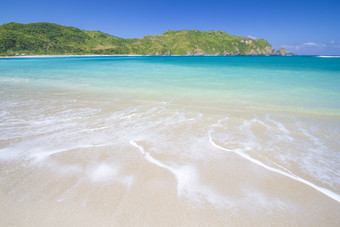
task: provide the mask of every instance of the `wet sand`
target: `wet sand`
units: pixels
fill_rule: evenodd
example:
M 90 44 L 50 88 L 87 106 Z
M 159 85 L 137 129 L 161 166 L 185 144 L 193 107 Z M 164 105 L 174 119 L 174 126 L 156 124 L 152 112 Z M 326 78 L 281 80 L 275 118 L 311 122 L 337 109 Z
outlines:
M 112 104 L 108 107 L 104 99 L 100 102 L 96 101 L 96 96 L 68 104 L 63 94 L 56 103 L 51 104 L 52 110 L 45 106 L 40 105 L 40 110 L 29 105 L 20 107 L 20 113 L 27 107 L 26 114 L 18 117 L 33 121 L 28 125 L 23 122 L 8 121 L 12 128 L 8 132 L 21 134 L 9 134 L 13 139 L 3 139 L 1 143 L 2 157 L 0 168 L 1 176 L 1 214 L 0 220 L 2 226 L 51 226 L 55 225 L 70 226 L 116 226 L 229 226 L 337 226 L 340 222 L 340 205 L 336 197 L 328 196 L 305 182 L 339 193 L 339 189 L 335 190 L 325 183 L 306 173 L 295 159 L 290 167 L 275 156 L 266 156 L 266 143 L 274 142 L 270 134 L 264 130 L 264 124 L 279 136 L 298 136 L 295 132 L 298 128 L 284 117 L 280 119 L 287 131 L 281 128 L 267 117 L 253 119 L 254 114 L 244 113 L 234 110 L 229 110 L 229 117 L 225 117 L 215 110 L 194 107 L 183 109 L 183 105 L 178 105 L 163 103 L 131 103 L 124 106 Z M 277 141 L 276 146 L 283 150 L 297 144 L 287 143 L 288 137 Z M 251 143 L 251 136 L 256 136 L 262 149 L 255 145 L 247 150 Z M 229 144 L 224 141 L 226 137 L 235 142 Z M 248 139 L 245 133 L 249 129 L 252 133 Z M 233 139 L 227 132 L 236 132 Z M 309 142 L 310 138 L 305 138 L 304 144 Z M 51 97 L 45 96 L 47 104 Z M 272 120 L 279 117 L 271 114 Z M 251 125 L 247 130 L 245 122 Z M 243 156 L 237 153 L 243 149 Z M 289 176 L 297 176 L 302 177 L 297 179 Z M 12 155 L 5 156 L 5 152 Z M 226 132 L 226 123 L 229 128 Z

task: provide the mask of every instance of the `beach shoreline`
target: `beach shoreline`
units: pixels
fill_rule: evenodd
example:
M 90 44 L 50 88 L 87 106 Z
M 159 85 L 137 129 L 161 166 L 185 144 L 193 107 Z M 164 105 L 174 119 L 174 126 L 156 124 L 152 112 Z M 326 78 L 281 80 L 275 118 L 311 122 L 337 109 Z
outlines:
M 337 83 L 340 69 L 337 59 L 324 59 L 315 57 L 279 58 L 222 58 L 112 57 L 70 56 L 66 58 L 62 58 L 10 59 L 0 61 L 0 107 L 0 177 L 0 225 L 6 226 L 19 225 L 31 226 L 62 225 L 138 226 L 142 224 L 150 226 L 173 226 L 208 225 L 253 226 L 269 225 L 286 226 L 336 226 L 340 221 L 340 188 L 338 172 L 339 149 L 340 108 Z

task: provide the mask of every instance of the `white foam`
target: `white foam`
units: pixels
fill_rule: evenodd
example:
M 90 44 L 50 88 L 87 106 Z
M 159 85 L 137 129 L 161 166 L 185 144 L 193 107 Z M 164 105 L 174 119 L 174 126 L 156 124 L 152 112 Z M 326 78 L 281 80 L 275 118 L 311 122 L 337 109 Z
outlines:
M 310 138 L 315 146 L 325 149 L 326 147 L 321 141 L 310 133 L 305 129 L 303 127 L 301 123 L 300 122 L 296 122 L 296 124 L 294 124 L 298 127 L 298 131 L 299 129 L 306 137 Z
M 19 157 L 21 152 L 20 152 L 17 150 L 7 147 L 0 149 L 0 161 L 12 161 L 18 158 Z
M 266 127 L 270 127 L 272 129 L 278 129 L 280 133 L 275 136 L 279 138 L 282 140 L 287 141 L 293 141 L 293 139 L 290 135 L 290 133 L 288 129 L 280 122 L 274 120 L 269 117 L 269 115 L 266 115 L 265 119 L 269 122 L 273 123 L 276 127 L 275 128 L 268 126 Z M 265 123 L 264 125 L 266 125 Z
M 304 165 L 304 171 L 308 172 L 309 174 L 332 187 L 338 187 L 340 181 L 339 168 L 339 162 L 340 154 L 337 150 L 336 146 L 332 146 L 332 142 L 333 142 L 330 138 L 331 135 L 323 128 L 316 127 L 315 125 L 308 125 L 299 121 L 295 123 L 297 128 L 296 131 L 300 131 L 307 139 L 307 143 L 302 144 L 302 148 L 306 151 L 300 161 L 301 165 Z M 338 139 L 334 138 L 334 143 Z
M 262 167 L 272 172 L 274 172 L 285 176 L 305 184 L 311 187 L 329 197 L 337 201 L 338 202 L 340 202 L 340 195 L 337 194 L 325 188 L 316 185 L 294 174 L 288 173 L 282 170 L 278 169 L 268 166 L 262 162 L 253 158 L 241 150 L 237 149 L 234 150 L 228 149 L 216 144 L 213 140 L 210 134 L 209 133 L 209 138 L 210 142 L 215 148 L 234 153 L 249 161 Z
M 94 167 L 90 168 L 89 173 L 89 177 L 94 181 L 101 181 L 106 180 L 109 178 L 116 177 L 119 171 L 119 167 L 112 164 L 111 165 L 104 163 L 102 163 Z
M 321 128 L 311 129 L 314 125 L 301 130 L 297 118 L 289 115 L 280 115 L 272 116 L 266 113 L 261 120 L 256 114 L 254 119 L 249 120 L 237 118 L 233 118 L 230 123 L 219 120 L 211 125 L 207 134 L 214 135 L 213 138 L 229 138 L 220 142 L 231 150 L 238 149 L 250 155 L 259 160 L 263 160 L 268 165 L 294 175 L 289 169 L 292 166 L 298 166 L 299 173 L 305 174 L 321 182 L 330 186 L 330 188 L 338 188 L 339 184 L 339 175 L 337 170 L 339 166 L 337 162 L 339 154 L 332 146 L 329 135 L 323 131 L 330 129 Z M 258 123 L 264 126 L 259 133 L 256 129 L 257 125 L 251 125 L 254 123 Z M 283 122 L 279 122 L 280 117 L 284 118 Z M 302 134 L 309 138 L 300 137 Z M 287 125 L 282 123 L 287 121 Z M 336 142 L 336 135 L 334 139 Z
M 316 57 L 327 58 L 340 58 L 340 56 L 318 56 Z
M 86 170 L 87 174 L 90 179 L 95 182 L 104 181 L 115 180 L 113 181 L 119 182 L 130 187 L 132 184 L 134 180 L 133 176 L 125 176 L 120 173 L 121 171 L 121 167 L 119 164 L 115 163 L 107 163 L 103 162 L 103 163 L 98 164 L 91 167 Z
M 177 181 L 177 197 L 185 197 L 200 203 L 202 197 L 208 201 L 216 206 L 223 206 L 230 205 L 230 201 L 227 201 L 225 197 L 224 197 L 218 193 L 212 188 L 206 185 L 202 185 L 199 181 L 199 176 L 196 170 L 193 166 L 185 165 L 187 166 L 172 166 L 165 164 L 151 156 L 151 154 L 145 150 L 142 146 L 137 144 L 133 139 L 128 142 L 133 146 L 137 148 L 149 162 L 167 170 L 171 172 L 175 177 Z

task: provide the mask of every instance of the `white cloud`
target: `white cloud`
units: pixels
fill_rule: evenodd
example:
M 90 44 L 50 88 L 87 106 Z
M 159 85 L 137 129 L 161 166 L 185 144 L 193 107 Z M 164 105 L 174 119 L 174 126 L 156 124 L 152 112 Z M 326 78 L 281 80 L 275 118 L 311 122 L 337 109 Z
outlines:
M 301 44 L 304 46 L 315 47 L 324 47 L 327 45 L 320 43 L 309 42 Z
M 256 37 L 249 35 L 246 37 L 253 39 L 258 39 Z
M 334 44 L 336 42 L 333 40 L 332 39 L 331 44 Z
M 321 43 L 309 42 L 305 42 L 307 43 L 303 43 L 295 45 L 281 45 L 285 48 L 289 49 L 293 49 L 297 50 L 309 48 L 321 48 L 326 47 L 326 44 Z

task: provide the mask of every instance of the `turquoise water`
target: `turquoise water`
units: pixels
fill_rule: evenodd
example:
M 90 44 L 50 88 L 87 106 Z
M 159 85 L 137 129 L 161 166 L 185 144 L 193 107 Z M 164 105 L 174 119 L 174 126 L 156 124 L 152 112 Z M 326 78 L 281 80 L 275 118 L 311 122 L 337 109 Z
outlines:
M 119 226 L 160 225 L 173 226 L 175 222 L 180 226 L 204 225 L 259 226 L 280 224 L 284 226 L 339 226 L 340 216 L 340 58 L 326 58 L 313 56 L 275 57 L 264 56 L 188 57 L 117 56 L 108 57 L 0 58 L 0 195 L 9 199 L 16 211 L 26 203 L 30 206 L 56 207 L 83 218 L 90 214 L 99 214 L 100 222 Z M 45 212 L 28 208 L 42 220 Z M 52 208 L 45 210 L 55 216 Z
M 311 56 L 285 57 L 240 57 L 236 56 L 230 57 L 151 57 L 68 57 L 46 58 L 28 58 L 0 59 L 0 72 L 1 86 L 15 85 L 45 87 L 51 87 L 86 90 L 95 92 L 120 92 L 134 96 L 139 99 L 148 98 L 164 99 L 165 101 L 180 100 L 197 100 L 211 102 L 215 105 L 238 105 L 282 107 L 300 111 L 339 114 L 340 106 L 340 58 L 323 58 Z

